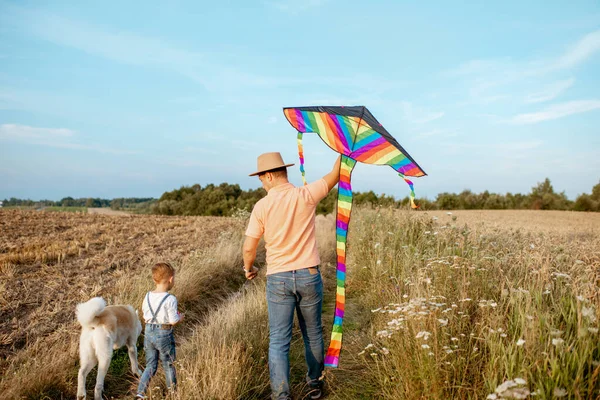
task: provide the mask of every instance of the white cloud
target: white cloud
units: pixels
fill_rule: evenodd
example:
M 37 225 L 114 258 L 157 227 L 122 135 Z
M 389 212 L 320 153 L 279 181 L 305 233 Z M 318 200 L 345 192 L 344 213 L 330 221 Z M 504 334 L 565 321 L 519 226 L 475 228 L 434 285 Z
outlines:
M 600 100 L 578 100 L 552 105 L 541 111 L 532 113 L 526 113 L 517 115 L 510 120 L 511 123 L 518 124 L 533 124 L 548 120 L 552 120 L 561 118 L 575 114 L 592 111 L 600 108 Z
M 442 118 L 446 113 L 442 111 L 432 111 L 428 110 L 418 107 L 414 106 L 411 102 L 403 101 L 400 104 L 400 105 L 405 119 L 412 123 L 417 124 L 423 124 Z
M 225 65 L 203 53 L 186 49 L 158 38 L 138 35 L 133 33 L 90 24 L 41 11 L 7 6 L 0 18 L 0 24 L 11 25 L 49 42 L 59 45 L 74 48 L 90 54 L 106 58 L 124 64 L 157 68 L 174 72 L 187 77 L 211 90 L 231 90 L 241 86 L 263 86 L 273 84 L 277 81 L 269 77 L 250 74 Z
M 561 56 L 558 59 L 554 65 L 555 68 L 562 69 L 571 68 L 583 62 L 600 50 L 600 30 L 597 30 L 586 35 L 582 38 Z
M 37 140 L 44 140 L 62 138 L 74 136 L 75 132 L 71 130 L 63 128 L 38 128 L 29 126 L 13 124 L 4 124 L 0 126 L 0 138 L 5 139 L 28 140 L 26 141 Z
M 0 140 L 4 140 L 48 147 L 81 150 L 96 151 L 101 153 L 122 154 L 136 154 L 140 152 L 121 149 L 111 148 L 95 144 L 84 144 L 74 141 L 76 135 L 75 131 L 64 128 L 41 128 L 15 124 L 2 124 L 0 127 Z
M 500 89 L 505 93 L 508 89 L 513 92 L 522 93 L 534 84 L 538 85 L 542 83 L 543 89 L 538 92 L 519 96 L 529 103 L 533 103 L 547 101 L 557 97 L 575 83 L 573 78 L 553 83 L 543 83 L 561 71 L 569 70 L 583 63 L 600 51 L 600 30 L 589 33 L 579 39 L 566 50 L 554 57 L 538 58 L 530 60 L 515 60 L 509 57 L 492 59 L 476 59 L 467 61 L 455 68 L 444 73 L 445 77 L 466 79 L 470 99 L 477 104 L 487 104 L 501 100 L 508 100 L 512 97 L 504 93 L 495 93 Z
M 546 86 L 545 88 L 538 92 L 527 95 L 525 99 L 525 103 L 536 103 L 548 101 L 556 98 L 562 93 L 568 89 L 574 84 L 575 80 L 573 77 L 569 79 L 555 82 Z

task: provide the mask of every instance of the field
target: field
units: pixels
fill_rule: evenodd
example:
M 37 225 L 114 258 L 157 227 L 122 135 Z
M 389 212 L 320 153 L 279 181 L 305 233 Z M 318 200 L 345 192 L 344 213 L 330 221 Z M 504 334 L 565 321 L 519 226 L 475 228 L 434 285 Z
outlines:
M 600 340 L 598 335 L 600 302 L 600 213 L 501 211 L 418 212 L 359 209 L 355 209 L 349 235 L 347 299 L 344 340 L 340 369 L 325 372 L 329 399 L 404 399 L 551 398 L 555 397 L 597 399 L 600 395 Z M 174 291 L 186 316 L 186 322 L 177 328 L 179 389 L 175 399 L 266 399 L 269 395 L 267 362 L 268 336 L 263 276 L 246 284 L 240 273 L 244 220 L 228 218 L 133 216 L 2 210 L 0 216 L 0 390 L 4 398 L 75 398 L 79 328 L 74 319 L 75 304 L 100 294 L 111 304 L 132 304 L 139 308 L 143 294 L 150 288 L 149 267 L 158 260 L 172 261 L 178 270 Z M 327 291 L 324 312 L 325 339 L 329 339 L 334 299 L 334 217 L 317 217 L 317 229 Z M 130 398 L 136 379 L 128 371 L 128 358 L 124 351 L 116 352 L 106 383 L 107 398 Z M 302 339 L 296 331 L 291 351 L 293 389 L 297 399 L 304 398 Z M 160 369 L 151 398 L 164 398 Z M 95 380 L 95 370 L 88 379 L 88 389 Z

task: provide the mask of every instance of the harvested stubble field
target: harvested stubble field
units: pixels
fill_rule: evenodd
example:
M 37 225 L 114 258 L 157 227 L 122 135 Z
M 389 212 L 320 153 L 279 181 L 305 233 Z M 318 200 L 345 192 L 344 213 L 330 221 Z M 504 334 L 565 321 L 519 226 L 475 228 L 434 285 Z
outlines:
M 600 214 L 559 212 L 502 211 L 414 212 L 357 208 L 354 212 L 349 235 L 347 298 L 344 341 L 340 369 L 325 372 L 329 399 L 404 399 L 569 398 L 600 399 L 600 342 L 598 334 L 600 302 Z M 263 399 L 268 397 L 268 333 L 263 276 L 245 285 L 239 271 L 244 221 L 225 218 L 78 215 L 11 211 L 1 214 L 0 287 L 2 355 L 0 390 L 6 398 L 74 398 L 76 381 L 78 327 L 74 321 L 74 304 L 102 294 L 110 304 L 129 303 L 139 308 L 143 294 L 150 286 L 149 268 L 157 259 L 173 261 L 178 269 L 175 290 L 188 319 L 177 331 L 179 388 L 175 399 Z M 326 286 L 324 321 L 326 342 L 331 326 L 335 286 L 334 217 L 317 217 L 317 230 Z M 106 382 L 106 396 L 122 399 L 132 394 L 136 379 L 129 373 L 126 353 L 117 351 Z M 292 380 L 296 400 L 304 397 L 302 339 L 296 330 L 291 350 Z M 161 370 L 150 398 L 163 398 Z M 96 378 L 94 370 L 87 381 L 90 388 Z
M 115 216 L 10 210 L 0 212 L 0 362 L 0 392 L 33 397 L 46 393 L 51 399 L 56 392 L 71 397 L 74 376 L 60 376 L 60 369 L 67 368 L 69 373 L 75 372 L 79 329 L 74 320 L 74 308 L 76 304 L 95 296 L 103 296 L 111 304 L 126 302 L 140 308 L 140 299 L 127 297 L 138 290 L 146 290 L 151 284 L 149 269 L 156 261 L 167 260 L 177 265 L 193 263 L 198 266 L 215 262 L 202 259 L 207 250 L 216 248 L 220 241 L 240 231 L 240 221 L 226 218 L 137 216 Z M 217 298 L 241 283 L 240 279 L 225 284 L 222 289 L 214 290 L 209 297 Z M 192 318 L 210 305 L 208 300 L 205 304 L 191 305 L 198 311 L 190 313 Z M 212 288 L 212 282 L 203 282 L 206 288 Z M 68 362 L 57 366 L 57 359 Z M 178 284 L 185 289 L 185 280 Z

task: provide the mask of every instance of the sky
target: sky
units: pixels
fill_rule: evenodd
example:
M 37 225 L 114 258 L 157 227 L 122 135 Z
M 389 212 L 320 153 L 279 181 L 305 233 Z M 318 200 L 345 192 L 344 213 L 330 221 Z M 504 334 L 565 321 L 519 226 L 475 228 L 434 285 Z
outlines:
M 548 177 L 557 192 L 565 191 L 571 200 L 600 183 L 600 2 L 596 1 L 554 1 L 434 2 L 313 0 L 148 2 L 0 1 L 0 199 L 9 197 L 58 200 L 64 197 L 155 197 L 186 184 L 237 183 L 244 189 L 261 187 L 257 178 L 247 176 L 256 169 L 256 157 L 263 152 L 280 151 L 286 161 L 297 165 L 290 170 L 290 182 L 301 185 L 295 130 L 283 117 L 282 107 L 318 105 L 365 105 L 429 175 L 414 179 L 416 196 L 434 199 L 439 192 L 481 191 L 524 193 Z M 358 164 L 353 173 L 353 190 L 406 197 L 409 188 L 390 167 Z M 337 156 L 315 134 L 304 137 L 307 180 L 318 179 L 330 170 Z

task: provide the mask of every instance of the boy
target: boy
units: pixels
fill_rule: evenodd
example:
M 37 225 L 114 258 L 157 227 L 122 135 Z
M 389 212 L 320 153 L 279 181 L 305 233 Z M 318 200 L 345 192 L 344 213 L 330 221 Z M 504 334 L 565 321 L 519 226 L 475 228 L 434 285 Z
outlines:
M 143 315 L 146 324 L 145 329 L 144 348 L 146 356 L 146 367 L 141 378 L 137 391 L 137 398 L 145 398 L 145 393 L 151 379 L 156 373 L 159 359 L 161 360 L 166 376 L 167 389 L 174 390 L 177 383 L 175 369 L 173 364 L 176 356 L 173 326 L 183 320 L 183 315 L 177 311 L 178 306 L 176 297 L 168 292 L 174 286 L 175 272 L 173 267 L 167 263 L 157 263 L 152 269 L 152 276 L 156 286 L 155 290 L 147 293 L 142 304 Z

